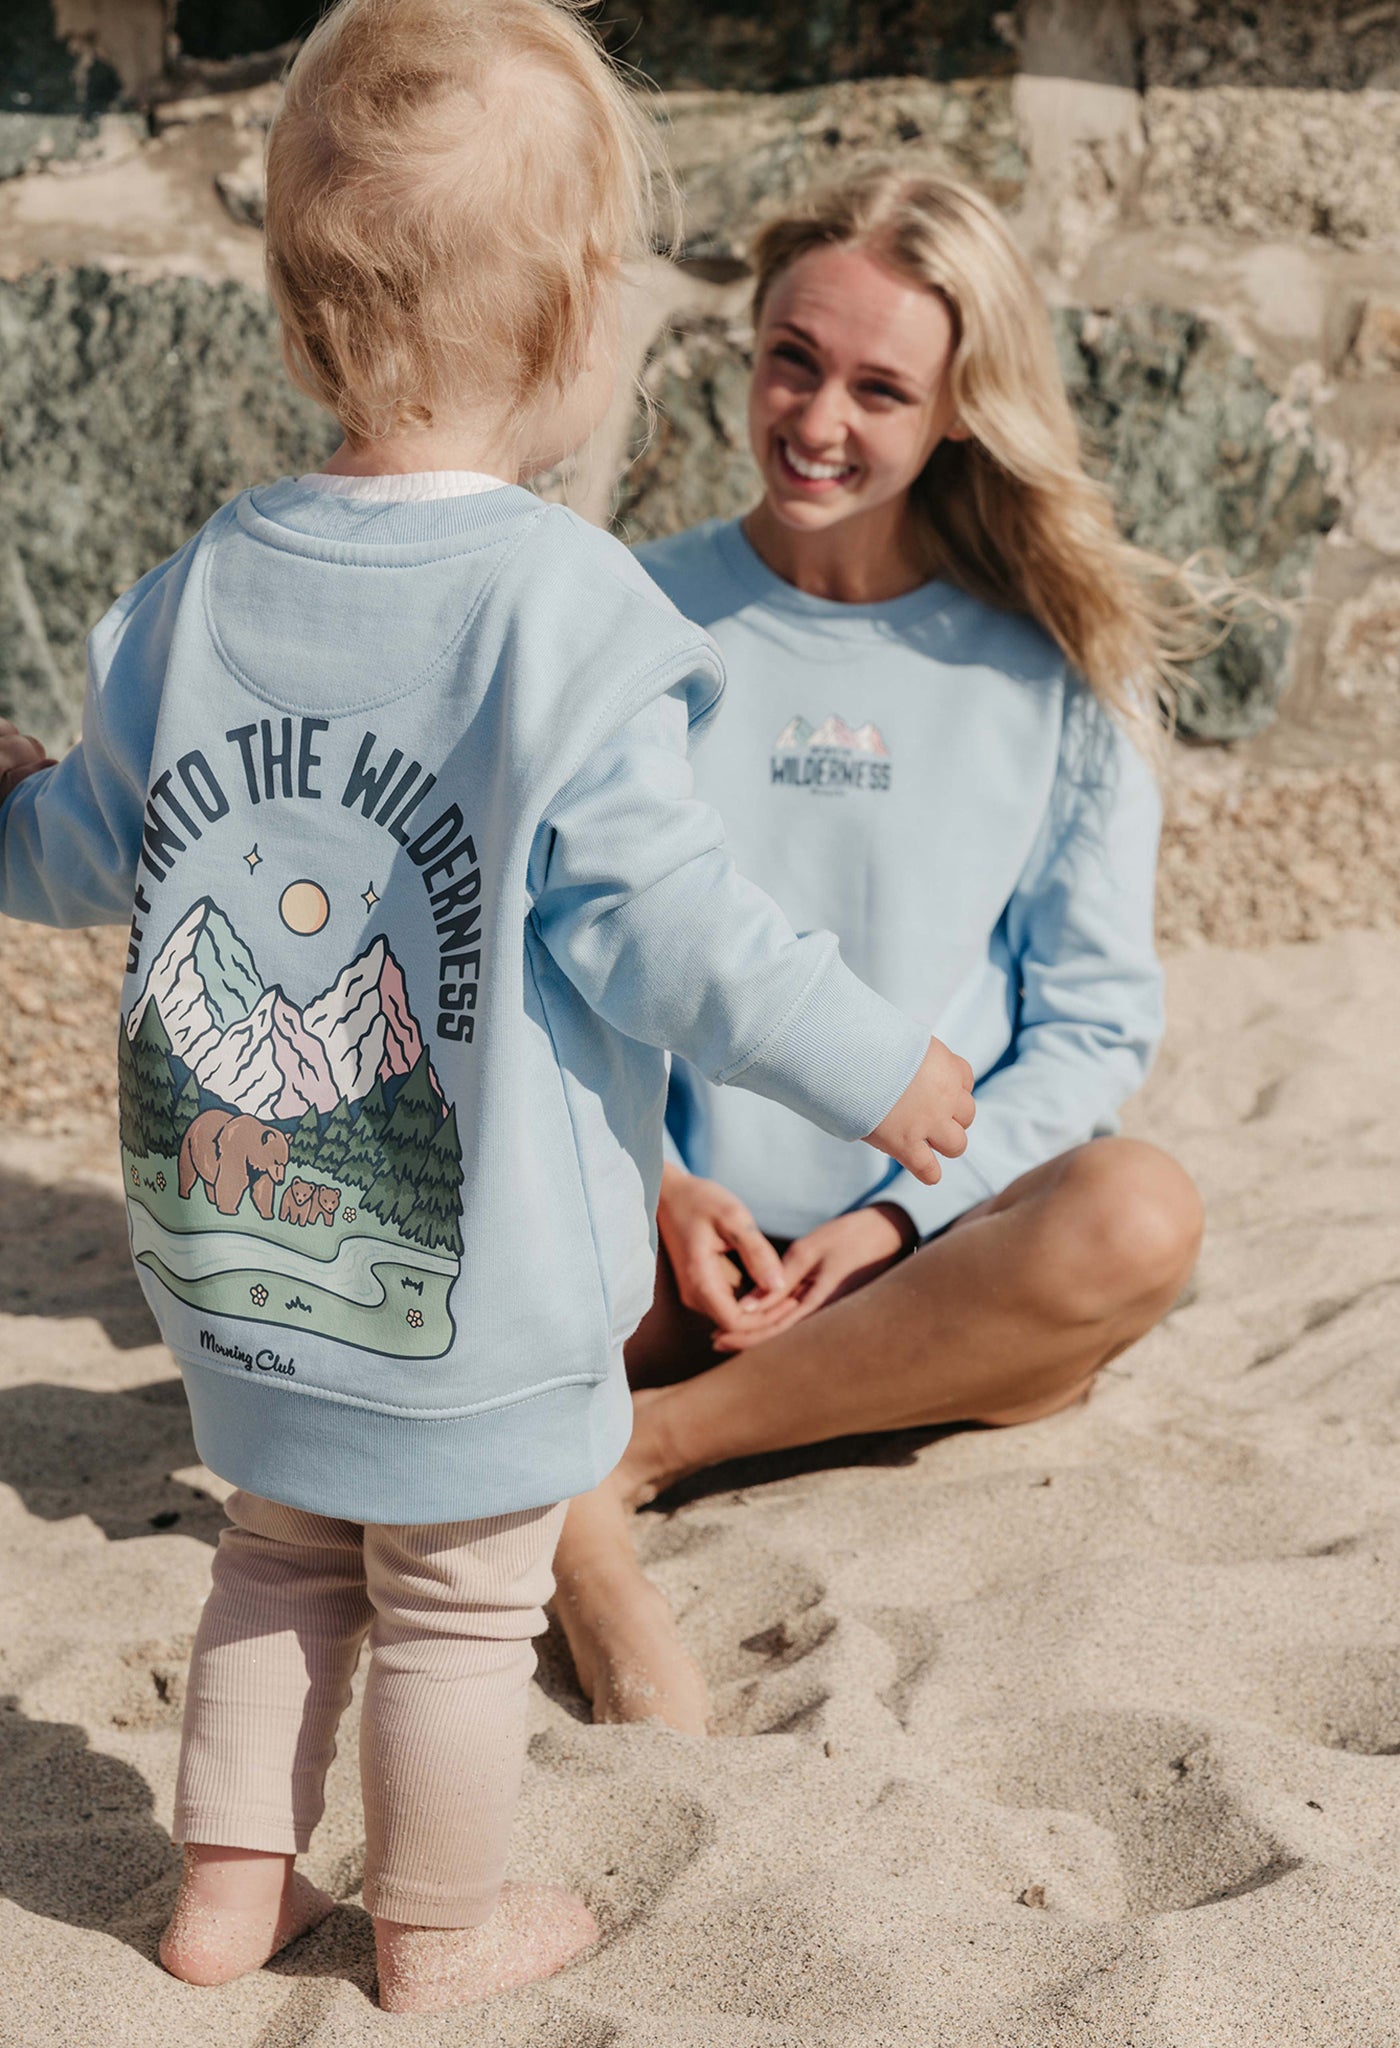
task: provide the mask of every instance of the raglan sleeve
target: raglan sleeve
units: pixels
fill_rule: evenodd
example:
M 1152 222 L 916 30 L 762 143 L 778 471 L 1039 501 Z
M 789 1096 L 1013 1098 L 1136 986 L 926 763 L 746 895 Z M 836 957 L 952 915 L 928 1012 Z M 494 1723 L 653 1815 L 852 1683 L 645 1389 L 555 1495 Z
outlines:
M 977 1113 L 965 1155 L 946 1162 L 940 1183 L 928 1188 L 900 1169 L 878 1195 L 903 1207 L 922 1236 L 929 1235 L 1035 1166 L 1084 1141 L 1117 1130 L 1117 1110 L 1145 1079 L 1163 1031 L 1163 979 L 1153 940 L 1155 879 L 1161 810 L 1154 774 L 1135 742 L 1115 725 L 1081 684 L 1071 684 L 1055 783 L 1039 837 L 1006 911 L 1007 939 L 1020 986 L 1014 1040 L 1005 1058 L 974 1090 Z
M 81 738 L 59 763 L 22 779 L 0 808 L 0 914 L 60 928 L 124 922 L 131 914 L 143 830 L 147 783 L 172 624 L 192 544 L 154 570 L 117 601 L 90 636 L 87 651 L 87 678 Z
M 928 1045 L 927 1033 L 859 980 L 844 964 L 832 933 L 796 933 L 771 898 L 735 871 L 719 816 L 695 795 L 688 744 L 714 713 L 722 685 L 718 672 L 703 663 L 643 704 L 599 746 L 553 801 L 535 839 L 531 862 L 532 916 L 549 954 L 593 1009 L 627 1037 L 680 1054 L 715 1083 L 737 1085 L 782 1103 L 836 1136 L 861 1139 L 880 1123 L 914 1076 Z

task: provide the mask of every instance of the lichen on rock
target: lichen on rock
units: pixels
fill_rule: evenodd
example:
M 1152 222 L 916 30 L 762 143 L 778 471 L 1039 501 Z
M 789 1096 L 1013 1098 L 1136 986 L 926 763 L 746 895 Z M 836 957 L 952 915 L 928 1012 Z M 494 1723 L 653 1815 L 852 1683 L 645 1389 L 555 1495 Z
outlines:
M 265 300 L 235 284 L 172 277 L 152 282 L 86 267 L 0 283 L 0 709 L 52 745 L 71 738 L 82 704 L 85 636 L 115 597 L 176 548 L 231 494 L 248 482 L 318 465 L 338 438 L 332 421 L 292 390 L 281 370 L 274 318 Z

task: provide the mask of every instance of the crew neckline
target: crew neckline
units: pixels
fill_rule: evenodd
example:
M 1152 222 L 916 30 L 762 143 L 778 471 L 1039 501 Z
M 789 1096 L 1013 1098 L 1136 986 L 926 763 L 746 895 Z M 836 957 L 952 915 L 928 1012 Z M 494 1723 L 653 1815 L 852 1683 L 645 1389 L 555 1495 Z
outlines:
M 299 475 L 297 482 L 324 495 L 360 502 L 403 504 L 474 496 L 512 487 L 507 480 L 489 474 L 462 470 L 439 470 L 422 472 L 356 476 L 325 472 L 310 472 Z
M 820 621 L 826 631 L 844 627 L 853 632 L 906 624 L 948 608 L 951 603 L 966 601 L 965 593 L 949 583 L 934 578 L 897 597 L 869 603 L 854 603 L 819 597 L 797 588 L 768 566 L 744 532 L 740 517 L 717 525 L 715 544 L 734 578 L 770 608 L 810 622 Z

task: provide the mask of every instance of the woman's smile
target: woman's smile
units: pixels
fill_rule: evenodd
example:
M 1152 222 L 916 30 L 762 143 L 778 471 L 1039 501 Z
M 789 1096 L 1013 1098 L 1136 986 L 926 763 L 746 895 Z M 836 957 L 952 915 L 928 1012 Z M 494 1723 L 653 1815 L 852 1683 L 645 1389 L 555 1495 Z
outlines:
M 774 438 L 780 467 L 786 483 L 796 488 L 821 494 L 851 482 L 857 474 L 858 464 L 848 461 L 820 460 L 806 455 L 788 438 L 778 433 Z

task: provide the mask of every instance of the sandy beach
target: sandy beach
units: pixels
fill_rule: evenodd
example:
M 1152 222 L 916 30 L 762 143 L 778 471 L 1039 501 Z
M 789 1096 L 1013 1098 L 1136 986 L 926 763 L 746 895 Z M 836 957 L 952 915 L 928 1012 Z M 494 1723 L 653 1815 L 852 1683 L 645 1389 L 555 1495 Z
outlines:
M 605 1926 L 603 1946 L 552 1984 L 440 2020 L 387 2019 L 374 2008 L 370 1927 L 357 1898 L 360 1828 L 353 1724 L 348 1722 L 310 1872 L 345 1902 L 332 1919 L 267 1970 L 225 1991 L 196 1992 L 163 1975 L 152 1959 L 178 1860 L 167 1838 L 184 1670 L 219 1523 L 218 1484 L 197 1465 L 180 1390 L 129 1273 L 110 1129 L 100 1102 L 12 1114 L 0 1158 L 0 1553 L 0 1756 L 9 1828 L 0 1846 L 3 2047 L 333 2048 L 371 2042 L 543 2048 L 927 2048 L 1386 2048 L 1400 2039 L 1393 1933 L 1400 1893 L 1400 1431 L 1395 1380 L 1400 1289 L 1400 933 L 1366 930 L 1248 952 L 1199 945 L 1170 958 L 1171 1036 L 1129 1126 L 1177 1150 L 1205 1191 L 1210 1227 L 1198 1277 L 1164 1326 L 1108 1370 L 1088 1408 L 1029 1428 L 860 1440 L 716 1474 L 644 1518 L 643 1549 L 713 1687 L 720 1733 L 706 1744 L 653 1729 L 593 1729 L 556 1642 L 544 1643 L 514 1871 L 579 1886 Z M 108 1001 L 115 934 L 66 942 L 63 971 Z M 77 1073 L 92 1024 L 58 1054 Z

